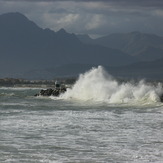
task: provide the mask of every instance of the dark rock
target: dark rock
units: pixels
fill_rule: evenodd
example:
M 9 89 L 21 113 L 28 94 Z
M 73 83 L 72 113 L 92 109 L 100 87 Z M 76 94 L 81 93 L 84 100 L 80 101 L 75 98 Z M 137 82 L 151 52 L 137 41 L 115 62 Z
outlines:
M 163 102 L 163 93 L 160 97 L 160 101 Z
M 58 96 L 62 93 L 65 93 L 67 89 L 65 87 L 63 88 L 57 88 L 53 89 L 49 88 L 49 89 L 42 90 L 37 94 L 33 95 L 36 96 Z

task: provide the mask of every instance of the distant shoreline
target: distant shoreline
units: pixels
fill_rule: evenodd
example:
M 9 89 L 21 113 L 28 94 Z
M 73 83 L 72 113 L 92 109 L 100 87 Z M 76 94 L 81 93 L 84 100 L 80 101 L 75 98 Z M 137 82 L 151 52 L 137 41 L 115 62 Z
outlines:
M 0 80 L 0 87 L 27 87 L 31 88 L 35 87 L 36 88 L 51 88 L 55 87 L 55 81 L 57 80 L 61 82 L 62 84 L 66 84 L 71 85 L 75 83 L 77 79 L 78 78 L 59 78 L 51 80 L 28 80 L 24 79 L 8 78 L 3 78 L 1 79 Z M 120 83 L 127 83 L 125 82 L 137 83 L 142 80 L 140 79 L 120 78 L 116 78 L 114 79 Z M 145 79 L 145 83 L 155 85 L 158 83 L 159 83 L 163 84 L 163 80 L 159 80 L 157 79 L 155 80 L 151 80 L 147 79 L 146 81 Z
M 27 80 L 23 79 L 9 78 L 4 78 L 0 79 L 0 87 L 45 87 L 45 88 L 49 87 L 53 87 L 56 85 L 54 84 L 56 80 L 59 80 L 61 83 L 66 84 L 71 84 L 75 83 L 76 79 L 77 78 L 59 78 L 52 80 Z

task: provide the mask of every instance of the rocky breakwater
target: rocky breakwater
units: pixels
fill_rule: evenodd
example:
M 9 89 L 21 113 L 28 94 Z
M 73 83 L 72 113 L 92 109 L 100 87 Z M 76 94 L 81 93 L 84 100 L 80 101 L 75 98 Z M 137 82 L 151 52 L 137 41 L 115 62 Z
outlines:
M 37 94 L 34 95 L 37 96 L 58 96 L 63 93 L 65 93 L 67 89 L 65 87 L 63 88 L 56 88 L 52 89 L 52 88 L 47 89 L 43 89 Z

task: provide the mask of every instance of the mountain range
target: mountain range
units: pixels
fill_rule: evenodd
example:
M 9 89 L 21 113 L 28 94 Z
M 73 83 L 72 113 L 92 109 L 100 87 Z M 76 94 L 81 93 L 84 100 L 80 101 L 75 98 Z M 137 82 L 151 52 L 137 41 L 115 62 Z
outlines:
M 41 69 L 58 66 L 66 64 L 94 64 L 109 65 L 113 66 L 122 65 L 135 62 L 134 58 L 116 49 L 104 47 L 99 45 L 90 45 L 83 43 L 77 38 L 75 34 L 71 34 L 67 33 L 63 28 L 57 32 L 55 32 L 49 29 L 43 29 L 39 27 L 33 22 L 29 20 L 23 15 L 19 13 L 8 13 L 6 14 L 0 15 L 0 58 L 1 56 L 0 65 L 0 69 L 4 69 L 2 73 L 10 75 L 10 73 L 18 73 L 34 69 Z
M 152 61 L 158 59 L 163 58 L 163 37 L 162 37 L 152 34 L 140 33 L 142 32 L 134 31 L 136 32 L 126 33 L 127 34 L 121 33 L 117 33 L 102 37 L 96 39 L 92 39 L 87 35 L 78 35 L 78 38 L 83 42 L 95 45 L 101 45 L 105 47 L 118 49 L 123 52 L 131 56 L 135 56 L 138 60 L 143 61 Z
M 137 32 L 135 32 L 124 34 L 115 34 L 95 39 L 90 38 L 88 35 L 77 35 L 72 33 L 68 33 L 63 28 L 56 32 L 50 29 L 44 29 L 40 27 L 20 13 L 16 12 L 17 13 L 8 13 L 0 15 L 0 77 L 19 77 L 31 79 L 48 79 L 60 76 L 74 76 L 84 71 L 93 66 L 102 65 L 111 71 L 113 75 L 125 76 L 125 72 L 127 73 L 128 68 L 137 72 L 137 68 L 143 63 L 144 66 L 149 64 L 151 69 L 157 70 L 153 67 L 158 66 L 157 62 L 163 63 L 163 38 L 159 36 Z

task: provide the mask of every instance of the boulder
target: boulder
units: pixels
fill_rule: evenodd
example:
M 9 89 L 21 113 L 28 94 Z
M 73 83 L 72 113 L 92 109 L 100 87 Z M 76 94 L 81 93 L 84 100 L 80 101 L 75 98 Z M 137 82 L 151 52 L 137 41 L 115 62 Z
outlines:
M 46 90 L 42 89 L 38 94 L 33 95 L 36 96 L 58 96 L 62 93 L 66 92 L 67 89 L 65 88 L 57 88 L 53 89 L 49 88 L 50 89 L 44 89 Z

